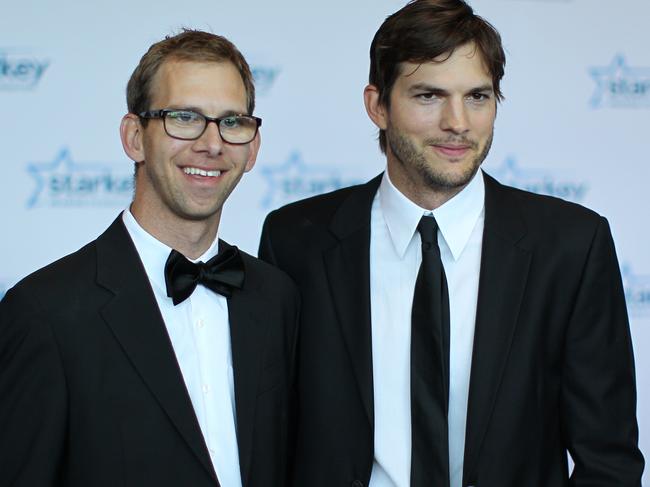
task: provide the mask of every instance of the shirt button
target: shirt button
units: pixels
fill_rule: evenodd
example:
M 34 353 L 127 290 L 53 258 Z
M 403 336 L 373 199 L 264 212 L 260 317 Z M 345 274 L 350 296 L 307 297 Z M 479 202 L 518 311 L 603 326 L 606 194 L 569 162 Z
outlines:
M 202 319 L 198 319 L 196 322 L 196 326 L 200 329 L 204 327 L 204 320 Z
M 202 390 L 204 394 L 207 394 L 208 393 L 210 389 L 208 385 L 206 384 L 205 384 L 202 386 Z

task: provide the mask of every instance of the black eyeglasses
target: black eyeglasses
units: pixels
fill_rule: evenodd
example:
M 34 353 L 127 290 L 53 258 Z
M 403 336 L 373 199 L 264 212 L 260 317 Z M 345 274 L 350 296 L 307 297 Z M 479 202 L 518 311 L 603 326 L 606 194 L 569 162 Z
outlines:
M 140 117 L 146 119 L 162 119 L 165 131 L 170 137 L 182 140 L 195 140 L 201 137 L 210 122 L 214 122 L 217 126 L 221 137 L 225 142 L 232 144 L 247 144 L 254 139 L 262 122 L 262 118 L 246 115 L 230 115 L 222 117 L 213 118 L 191 110 L 158 109 L 139 113 Z

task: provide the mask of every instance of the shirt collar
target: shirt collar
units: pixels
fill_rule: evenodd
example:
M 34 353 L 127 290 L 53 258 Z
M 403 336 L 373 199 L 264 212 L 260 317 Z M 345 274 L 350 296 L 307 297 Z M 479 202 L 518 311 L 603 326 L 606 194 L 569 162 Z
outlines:
M 418 223 L 423 215 L 433 214 L 438 224 L 439 229 L 455 260 L 459 258 L 479 218 L 483 214 L 485 189 L 482 172 L 478 172 L 464 189 L 441 206 L 432 211 L 427 210 L 418 206 L 399 191 L 393 184 L 386 169 L 383 176 L 378 192 L 378 196 L 382 211 L 394 246 L 398 254 L 403 257 L 410 242 L 417 230 Z
M 172 249 L 168 246 L 157 239 L 141 227 L 128 208 L 123 211 L 122 218 L 125 226 L 137 250 L 148 277 L 153 284 L 166 294 L 166 286 L 164 270 L 166 262 Z M 218 253 L 218 237 L 213 242 L 203 255 L 196 259 L 190 261 L 195 262 L 201 261 L 205 262 Z

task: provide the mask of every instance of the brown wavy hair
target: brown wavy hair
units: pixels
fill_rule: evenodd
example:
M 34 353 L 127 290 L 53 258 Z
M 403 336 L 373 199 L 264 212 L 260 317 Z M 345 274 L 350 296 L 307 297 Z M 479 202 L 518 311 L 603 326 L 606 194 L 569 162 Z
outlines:
M 199 30 L 184 29 L 179 34 L 167 37 L 151 46 L 141 59 L 128 81 L 126 92 L 128 111 L 137 115 L 142 112 L 150 109 L 152 82 L 161 65 L 166 61 L 215 62 L 231 62 L 236 68 L 240 74 L 246 91 L 248 115 L 252 115 L 255 107 L 255 91 L 252 74 L 248 64 L 234 44 L 224 37 Z M 146 125 L 147 120 L 142 118 L 142 124 Z
M 503 97 L 500 87 L 500 82 L 504 74 L 505 56 L 499 33 L 489 22 L 474 13 L 472 8 L 463 0 L 413 0 L 404 7 L 387 18 L 376 33 L 370 48 L 370 66 L 369 83 L 375 86 L 379 93 L 380 101 L 385 107 L 390 108 L 390 93 L 399 74 L 402 62 L 420 63 L 429 62 L 443 55 L 443 62 L 458 48 L 472 42 L 480 54 L 491 77 L 496 98 L 500 101 Z M 380 129 L 379 136 L 380 149 L 385 153 L 386 147 L 386 137 L 384 131 Z

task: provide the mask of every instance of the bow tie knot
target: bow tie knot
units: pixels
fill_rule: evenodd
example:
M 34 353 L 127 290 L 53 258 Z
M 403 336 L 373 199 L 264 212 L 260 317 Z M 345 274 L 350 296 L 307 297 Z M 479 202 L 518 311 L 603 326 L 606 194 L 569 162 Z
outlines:
M 167 291 L 167 296 L 172 298 L 174 305 L 179 304 L 190 296 L 199 283 L 215 292 L 229 298 L 233 288 L 241 289 L 244 281 L 244 266 L 240 251 L 235 247 L 229 247 L 205 262 L 193 263 L 176 250 L 172 250 L 165 264 L 165 279 Z

